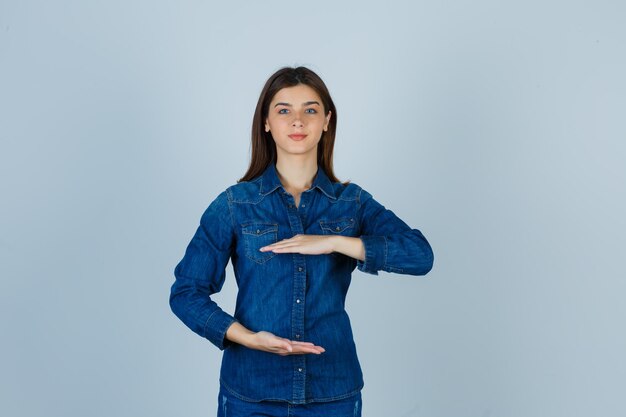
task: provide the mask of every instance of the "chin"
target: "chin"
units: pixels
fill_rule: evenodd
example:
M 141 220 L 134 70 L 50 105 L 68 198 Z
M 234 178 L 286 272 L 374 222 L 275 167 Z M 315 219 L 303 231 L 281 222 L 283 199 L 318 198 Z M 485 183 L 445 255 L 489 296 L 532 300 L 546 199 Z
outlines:
M 287 155 L 304 155 L 309 154 L 315 152 L 316 148 L 317 147 L 315 147 L 310 149 L 294 148 L 283 148 L 281 153 L 283 153 Z

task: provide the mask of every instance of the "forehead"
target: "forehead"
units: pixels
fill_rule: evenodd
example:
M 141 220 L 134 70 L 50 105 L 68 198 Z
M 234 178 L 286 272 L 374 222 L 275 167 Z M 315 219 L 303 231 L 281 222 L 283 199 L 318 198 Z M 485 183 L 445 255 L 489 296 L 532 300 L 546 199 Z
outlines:
M 279 102 L 286 102 L 292 104 L 300 104 L 304 102 L 311 101 L 318 101 L 321 105 L 321 99 L 315 90 L 307 85 L 301 84 L 295 86 L 283 88 L 276 93 L 272 99 L 272 103 Z

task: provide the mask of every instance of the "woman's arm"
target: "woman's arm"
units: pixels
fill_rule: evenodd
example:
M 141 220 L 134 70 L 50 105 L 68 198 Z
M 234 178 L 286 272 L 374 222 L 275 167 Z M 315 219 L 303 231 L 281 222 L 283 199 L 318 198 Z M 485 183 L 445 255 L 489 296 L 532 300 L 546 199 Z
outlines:
M 224 191 L 212 202 L 202 215 L 199 227 L 188 245 L 183 258 L 177 265 L 174 271 L 175 281 L 171 287 L 169 302 L 172 311 L 186 326 L 199 335 L 207 339 L 222 350 L 227 347 L 225 334 L 230 325 L 235 322 L 235 318 L 225 312 L 211 299 L 211 295 L 220 291 L 223 285 L 225 277 L 225 269 L 229 261 L 234 241 L 234 237 L 227 193 Z
M 357 268 L 363 272 L 377 275 L 379 270 L 389 272 L 413 275 L 425 275 L 432 269 L 434 258 L 431 246 L 419 230 L 411 228 L 391 211 L 379 203 L 367 191 L 360 189 L 359 204 L 358 216 L 362 236 L 356 237 L 300 234 L 260 249 L 262 251 L 272 251 L 276 253 L 327 254 L 335 251 L 351 257 L 357 260 Z
M 358 216 L 361 228 L 361 239 L 363 243 L 365 252 L 365 260 L 357 260 L 357 268 L 361 271 L 377 275 L 379 270 L 412 275 L 425 275 L 432 269 L 434 258 L 432 248 L 422 233 L 417 229 L 413 229 L 391 211 L 375 200 L 370 193 L 361 188 L 358 201 L 360 205 Z
M 260 248 L 261 252 L 272 251 L 276 253 L 291 253 L 295 252 L 303 254 L 328 254 L 334 252 L 338 252 L 361 261 L 365 260 L 365 252 L 363 243 L 360 238 L 343 236 L 335 236 L 304 234 L 298 234 L 291 238 L 285 239 L 279 242 Z
M 363 242 L 360 238 L 356 237 L 338 236 L 328 236 L 328 238 L 332 239 L 334 251 L 335 252 L 341 253 L 357 260 L 364 261 L 365 259 L 365 248 Z

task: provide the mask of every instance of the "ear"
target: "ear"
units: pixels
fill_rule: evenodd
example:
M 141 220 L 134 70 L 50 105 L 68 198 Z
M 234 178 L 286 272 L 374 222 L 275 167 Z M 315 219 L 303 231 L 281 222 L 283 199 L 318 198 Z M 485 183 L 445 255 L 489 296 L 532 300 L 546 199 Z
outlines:
M 268 119 L 266 117 L 265 126 L 265 132 L 269 132 L 270 130 Z
M 328 114 L 326 117 L 326 122 L 323 130 L 326 131 L 328 130 L 328 126 L 331 116 L 332 113 L 329 109 Z

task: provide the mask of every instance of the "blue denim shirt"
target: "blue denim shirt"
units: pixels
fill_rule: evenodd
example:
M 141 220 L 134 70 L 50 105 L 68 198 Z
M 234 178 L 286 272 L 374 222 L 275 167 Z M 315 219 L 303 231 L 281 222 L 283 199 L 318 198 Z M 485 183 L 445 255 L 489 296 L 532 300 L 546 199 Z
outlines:
M 238 183 L 221 192 L 202 215 L 199 226 L 174 272 L 175 278 L 170 295 L 170 308 L 189 328 L 223 350 L 220 383 L 240 399 L 251 401 L 280 400 L 296 404 L 341 399 L 356 394 L 364 385 L 348 315 L 345 310 L 345 299 L 355 267 L 364 272 L 377 275 L 380 270 L 401 274 L 424 275 L 433 267 L 433 253 L 428 242 L 419 230 L 411 228 L 391 211 L 373 199 L 371 194 L 355 184 L 332 183 L 320 166 L 311 187 L 303 192 L 298 208 L 292 195 L 286 192 L 278 178 L 274 164 L 270 164 L 263 174 L 251 181 Z M 365 247 L 365 260 L 361 261 L 338 253 L 319 255 L 261 252 L 259 248 L 297 234 L 338 235 L 360 237 Z M 284 356 L 248 348 L 225 339 L 226 330 L 236 320 L 252 331 L 268 331 L 285 338 L 312 342 L 325 348 L 325 353 Z M 222 288 L 229 258 L 232 262 L 238 290 L 234 317 L 224 312 L 210 297 Z

